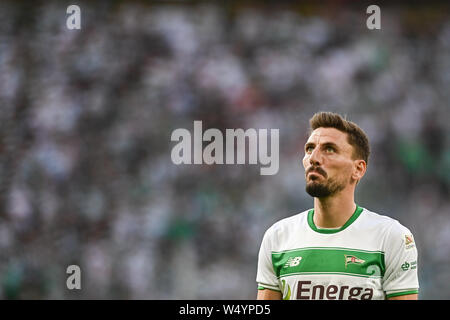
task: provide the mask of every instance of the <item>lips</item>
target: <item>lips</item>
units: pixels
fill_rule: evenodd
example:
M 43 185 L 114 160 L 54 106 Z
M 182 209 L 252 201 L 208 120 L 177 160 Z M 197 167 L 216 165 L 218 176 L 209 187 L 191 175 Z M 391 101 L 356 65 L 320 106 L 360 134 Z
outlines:
M 307 170 L 306 174 L 307 176 L 311 175 L 316 176 L 322 176 L 326 178 L 327 174 L 326 173 L 323 169 L 318 167 L 314 168 L 315 167 L 311 167 Z
M 322 176 L 323 176 L 323 175 L 317 172 L 313 171 L 309 173 L 308 172 L 308 176 L 320 176 L 318 175 Z

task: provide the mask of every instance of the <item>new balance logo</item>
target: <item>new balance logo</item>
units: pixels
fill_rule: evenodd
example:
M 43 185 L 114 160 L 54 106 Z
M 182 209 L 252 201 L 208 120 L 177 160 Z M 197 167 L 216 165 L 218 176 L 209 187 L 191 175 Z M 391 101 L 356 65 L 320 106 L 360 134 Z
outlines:
M 296 256 L 298 257 L 290 257 L 284 265 L 283 269 L 284 268 L 293 267 L 298 266 L 302 258 L 301 256 Z

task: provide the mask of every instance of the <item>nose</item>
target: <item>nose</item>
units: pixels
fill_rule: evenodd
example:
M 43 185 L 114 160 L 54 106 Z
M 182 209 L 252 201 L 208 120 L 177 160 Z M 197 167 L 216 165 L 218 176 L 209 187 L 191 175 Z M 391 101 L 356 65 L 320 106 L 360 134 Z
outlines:
M 311 153 L 309 157 L 309 161 L 311 165 L 320 166 L 322 162 L 321 159 L 319 148 L 314 148 L 314 149 Z

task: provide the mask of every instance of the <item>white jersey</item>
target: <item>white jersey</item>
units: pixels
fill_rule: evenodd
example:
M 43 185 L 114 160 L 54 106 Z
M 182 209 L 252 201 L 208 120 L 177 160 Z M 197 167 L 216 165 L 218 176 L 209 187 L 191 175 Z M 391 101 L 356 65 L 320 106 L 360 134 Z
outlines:
M 314 210 L 312 209 L 279 221 L 267 230 L 264 236 L 259 253 L 257 276 L 258 289 L 268 289 L 281 291 L 284 299 L 380 299 L 407 294 L 418 293 L 417 258 L 417 250 L 411 232 L 394 219 L 374 213 L 358 206 L 353 215 L 340 229 L 321 229 L 315 226 L 313 218 Z

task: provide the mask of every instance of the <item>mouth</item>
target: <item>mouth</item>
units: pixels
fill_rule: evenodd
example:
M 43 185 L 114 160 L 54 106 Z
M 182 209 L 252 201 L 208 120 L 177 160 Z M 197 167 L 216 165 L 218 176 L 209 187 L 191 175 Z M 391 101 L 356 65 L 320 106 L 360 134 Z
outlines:
M 308 178 L 312 180 L 315 180 L 321 177 L 326 178 L 326 173 L 319 169 L 310 169 L 312 170 L 308 170 L 306 175 L 307 175 Z
M 323 179 L 323 175 L 320 174 L 316 172 L 310 172 L 307 176 L 308 180 L 313 181 L 317 180 L 322 177 Z

